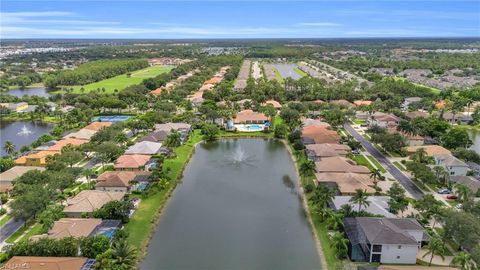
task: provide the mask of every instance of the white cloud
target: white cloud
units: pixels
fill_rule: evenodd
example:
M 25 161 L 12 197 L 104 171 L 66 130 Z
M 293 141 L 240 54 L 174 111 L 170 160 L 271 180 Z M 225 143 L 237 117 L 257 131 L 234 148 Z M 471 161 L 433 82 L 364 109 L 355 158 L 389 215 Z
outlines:
M 328 27 L 341 26 L 342 24 L 335 23 L 329 22 L 301 22 L 303 23 L 299 23 L 296 25 L 303 26 L 313 26 L 324 27 Z

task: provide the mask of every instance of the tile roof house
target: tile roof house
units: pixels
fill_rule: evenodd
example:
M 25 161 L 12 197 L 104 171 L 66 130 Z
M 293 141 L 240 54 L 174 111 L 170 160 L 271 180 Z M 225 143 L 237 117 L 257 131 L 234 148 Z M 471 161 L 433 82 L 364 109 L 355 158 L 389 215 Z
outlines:
M 344 226 L 346 235 L 350 243 L 349 254 L 352 261 L 377 262 L 387 264 L 416 264 L 417 253 L 419 252 L 421 244 L 428 236 L 422 226 L 415 219 L 401 218 L 350 217 L 344 219 Z
M 303 120 L 303 127 L 312 126 L 322 126 L 328 128 L 332 127 L 331 126 L 329 123 L 321 121 L 322 120 L 307 118 Z
M 282 106 L 278 101 L 271 99 L 266 101 L 264 102 L 266 103 L 262 104 L 264 106 L 271 105 L 276 109 L 281 109 L 282 107 Z
M 238 112 L 233 120 L 234 124 L 263 124 L 268 121 L 269 121 L 269 118 L 264 114 L 259 112 L 255 112 L 251 110 L 245 110 Z
M 352 103 L 344 99 L 339 99 L 341 100 L 334 100 L 330 101 L 330 103 L 338 105 L 342 107 L 344 107 L 348 109 L 355 107 L 356 106 Z
M 308 159 L 312 160 L 313 161 L 317 161 L 325 157 L 341 156 L 345 157 L 351 150 L 351 149 L 348 145 L 338 144 L 330 144 L 327 143 L 323 144 L 312 144 L 306 145 L 306 147 L 305 151 L 307 155 Z
M 420 111 L 413 111 L 405 113 L 406 118 L 412 120 L 416 118 L 428 118 L 430 116 L 428 112 Z
M 356 106 L 368 106 L 372 104 L 374 102 L 367 100 L 356 100 L 352 103 Z
M 162 150 L 162 143 L 147 141 L 141 141 L 129 147 L 125 152 L 125 154 L 129 155 L 133 154 L 148 155 L 152 155 L 159 154 Z
M 6 262 L 5 262 L 4 266 L 8 266 L 10 265 L 16 267 L 10 269 L 20 269 L 24 266 L 29 267 L 25 269 L 34 270 L 93 270 L 95 260 L 82 257 L 52 257 L 18 256 L 14 256 Z
M 376 125 L 380 127 L 386 128 L 395 127 L 399 124 L 401 119 L 398 117 L 392 114 L 387 114 L 385 115 L 373 115 L 369 120 L 369 125 L 371 126 Z
M 328 129 L 327 127 L 321 126 L 308 126 L 302 128 L 302 141 L 306 144 L 320 144 L 325 143 L 336 144 L 340 141 L 340 137 L 337 133 L 336 131 Z
M 439 155 L 450 155 L 451 153 L 450 151 L 441 146 L 437 145 L 425 145 L 421 146 L 412 146 L 406 147 L 406 151 L 408 155 L 412 155 L 415 154 L 416 151 L 421 148 L 425 149 L 426 152 L 428 156 Z
M 420 146 L 424 145 L 424 137 L 423 137 L 419 135 L 415 135 L 403 133 L 401 133 L 405 138 L 406 142 L 408 146 Z
M 95 190 L 84 190 L 75 196 L 75 197 L 67 199 L 66 203 L 67 205 L 63 211 L 68 217 L 73 217 L 80 218 L 83 213 L 90 213 L 100 208 L 107 203 L 111 201 L 118 200 L 122 200 L 125 195 L 125 192 L 107 192 Z
M 61 239 L 67 237 L 73 237 L 77 238 L 90 236 L 95 230 L 102 222 L 102 219 L 94 218 L 62 218 L 57 221 L 55 221 L 52 228 L 45 234 L 35 236 L 29 239 L 36 240 L 45 237 L 53 239 Z
M 361 189 L 371 194 L 375 193 L 375 190 L 372 186 L 374 185 L 373 181 L 368 174 L 364 174 L 354 173 L 334 172 L 336 173 L 317 173 L 316 176 L 318 183 L 322 184 L 333 185 L 337 186 L 341 194 L 345 195 L 354 194 L 357 189 Z
M 59 152 L 61 151 L 41 151 L 34 153 L 23 156 L 20 157 L 15 160 L 15 164 L 19 165 L 28 166 L 45 166 L 46 164 L 46 160 L 48 156 L 53 156 L 61 153 Z
M 336 173 L 352 173 L 369 174 L 370 170 L 367 167 L 363 166 L 356 165 L 354 161 L 351 160 L 344 157 L 338 156 L 334 156 L 330 157 L 325 157 L 320 159 L 319 161 L 315 162 L 317 173 L 325 173 L 329 172 Z
M 475 178 L 471 176 L 451 176 L 450 179 L 453 182 L 457 184 L 462 184 L 468 187 L 472 190 L 474 194 L 478 192 L 479 189 L 480 191 L 480 180 L 478 180 Z
M 57 141 L 58 142 L 54 145 L 48 148 L 47 151 L 61 151 L 63 147 L 64 147 L 70 144 L 70 145 L 75 146 L 79 146 L 81 145 L 90 142 L 87 140 L 72 138 L 64 138 L 64 139 Z
M 440 154 L 438 155 L 433 155 L 434 160 L 436 165 L 439 166 L 443 166 L 448 172 L 450 176 L 466 176 L 469 170 L 469 166 L 464 162 L 460 160 L 452 155 L 448 154 Z
M 145 170 L 147 165 L 151 159 L 151 155 L 138 155 L 135 154 L 131 155 L 123 155 L 119 157 L 116 161 L 114 165 L 114 169 L 116 170 L 125 171 L 136 171 Z
M 72 138 L 86 140 L 90 140 L 96 132 L 95 130 L 85 129 L 81 129 L 79 130 L 71 133 L 63 137 L 66 138 Z
M 173 123 L 169 122 L 171 123 L 157 124 L 155 126 L 155 131 L 162 131 L 171 132 L 171 130 L 181 130 L 190 131 L 191 129 L 191 125 L 186 123 Z
M 143 181 L 147 181 L 150 173 L 145 171 L 109 171 L 105 172 L 98 177 L 97 180 L 95 189 L 97 190 L 109 192 L 121 192 L 123 193 L 132 191 L 132 185 L 133 185 L 132 181 L 136 181 L 138 182 Z
M 170 131 L 160 130 L 159 131 L 155 131 L 144 137 L 139 141 L 143 141 L 158 142 L 163 142 L 168 136 L 171 132 Z
M 114 123 L 110 122 L 101 122 L 97 121 L 99 122 L 93 122 L 83 128 L 84 129 L 96 131 L 100 130 L 102 128 L 111 126 Z
M 371 214 L 377 215 L 381 215 L 385 217 L 389 217 L 393 218 L 397 216 L 388 211 L 389 207 L 388 203 L 391 197 L 385 196 L 370 196 L 366 199 L 371 203 L 367 206 L 361 208 L 361 210 Z M 333 210 L 337 211 L 341 210 L 343 205 L 350 205 L 354 211 L 358 211 L 359 205 L 350 201 L 353 196 L 335 196 L 331 202 L 330 201 L 330 206 Z
M 29 171 L 33 170 L 44 171 L 45 169 L 44 167 L 26 166 L 15 166 L 5 171 L 0 174 L 0 183 L 1 185 L 8 184 L 12 184 L 12 182 L 23 175 Z

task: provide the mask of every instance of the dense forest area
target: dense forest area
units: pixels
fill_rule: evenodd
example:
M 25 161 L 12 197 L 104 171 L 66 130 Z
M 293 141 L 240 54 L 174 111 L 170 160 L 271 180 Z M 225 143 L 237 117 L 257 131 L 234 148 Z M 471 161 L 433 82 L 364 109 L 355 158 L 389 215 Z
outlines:
M 77 69 L 66 71 L 62 71 L 55 75 L 46 76 L 44 80 L 45 86 L 49 88 L 54 88 L 60 85 L 82 85 L 113 77 L 118 75 L 148 67 L 148 63 L 145 59 L 141 60 L 138 59 L 134 60 L 127 59 L 125 60 L 100 60 L 87 63 L 80 65 Z

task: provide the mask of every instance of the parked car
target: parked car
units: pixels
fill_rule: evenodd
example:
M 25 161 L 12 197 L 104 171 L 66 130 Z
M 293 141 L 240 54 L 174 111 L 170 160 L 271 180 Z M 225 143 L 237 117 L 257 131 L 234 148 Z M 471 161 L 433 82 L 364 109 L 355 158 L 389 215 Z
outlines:
M 449 189 L 445 188 L 438 190 L 438 192 L 436 193 L 441 194 L 450 194 L 451 192 Z
M 356 155 L 360 154 L 360 150 L 358 149 L 354 149 L 353 151 L 352 149 L 352 154 Z
M 450 200 L 456 200 L 458 197 L 456 195 L 452 194 L 450 196 L 449 194 L 446 198 Z

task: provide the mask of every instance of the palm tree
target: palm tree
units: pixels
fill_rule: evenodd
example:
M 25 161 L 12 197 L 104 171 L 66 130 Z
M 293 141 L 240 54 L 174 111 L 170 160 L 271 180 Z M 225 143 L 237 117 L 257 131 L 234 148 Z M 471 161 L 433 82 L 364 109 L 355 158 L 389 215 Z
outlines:
M 13 155 L 16 151 L 16 147 L 11 141 L 7 140 L 4 145 L 3 148 L 5 152 L 9 155 Z
M 412 160 L 419 163 L 427 163 L 428 161 L 428 156 L 426 151 L 425 148 L 418 148 L 415 153 L 412 157 Z
M 367 207 L 371 204 L 370 203 L 368 200 L 368 195 L 366 191 L 361 189 L 356 189 L 354 194 L 349 201 L 353 203 L 358 204 L 358 212 L 360 212 L 362 207 L 362 206 Z
M 437 255 L 441 257 L 443 261 L 445 259 L 444 255 L 446 251 L 445 247 L 440 238 L 436 236 L 431 239 L 427 246 L 427 252 L 421 257 L 423 258 L 429 255 L 431 255 L 429 262 L 429 265 L 430 267 L 434 256 Z
M 372 178 L 374 183 L 375 187 L 377 187 L 378 179 L 381 179 L 382 176 L 380 170 L 378 169 L 373 170 L 370 174 L 370 178 Z
M 127 142 L 128 142 L 128 136 L 123 132 L 121 132 L 115 136 L 115 141 L 123 145 Z
M 92 176 L 95 175 L 95 170 L 94 170 L 91 168 L 86 168 L 82 171 L 82 175 L 86 177 L 89 188 L 90 188 L 90 181 Z
M 112 245 L 112 250 L 113 264 L 117 267 L 114 269 L 132 269 L 134 268 L 136 259 L 137 251 L 136 249 L 129 246 L 128 242 L 124 239 L 123 239 L 116 242 Z
M 326 223 L 327 227 L 332 230 L 337 231 L 344 227 L 343 220 L 344 217 L 342 213 L 335 213 L 331 212 L 333 213 L 327 218 Z
M 172 133 L 167 136 L 165 143 L 166 146 L 173 148 L 178 147 L 181 143 L 182 138 L 182 134 L 181 133 L 177 131 L 173 131 Z
M 469 270 L 474 269 L 474 264 L 473 266 L 472 258 L 470 254 L 462 251 L 457 254 L 452 261 L 452 264 L 455 266 L 459 267 L 463 270 Z
M 470 188 L 465 185 L 461 184 L 459 184 L 455 186 L 455 192 L 462 203 L 464 203 L 469 200 L 472 194 L 472 192 Z
M 316 170 L 315 164 L 314 162 L 310 160 L 306 160 L 301 164 L 299 169 L 301 174 L 305 176 L 309 176 L 313 174 Z
M 337 257 L 341 259 L 346 257 L 347 256 L 348 248 L 348 240 L 344 237 L 342 233 L 338 232 L 335 232 L 332 237 L 332 245 L 335 249 L 337 254 Z
M 336 193 L 334 189 L 324 185 L 318 185 L 314 191 L 312 197 L 310 198 L 314 205 L 316 205 L 318 209 L 326 208 L 327 205 L 329 201 L 335 197 Z

